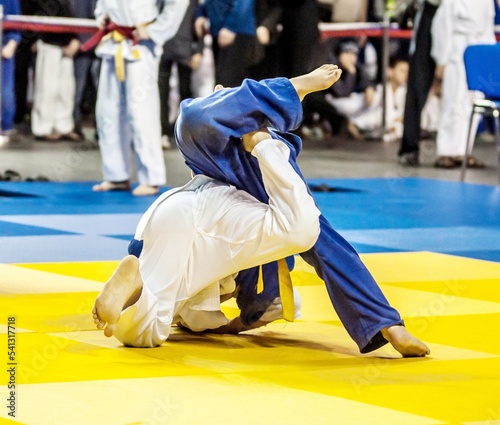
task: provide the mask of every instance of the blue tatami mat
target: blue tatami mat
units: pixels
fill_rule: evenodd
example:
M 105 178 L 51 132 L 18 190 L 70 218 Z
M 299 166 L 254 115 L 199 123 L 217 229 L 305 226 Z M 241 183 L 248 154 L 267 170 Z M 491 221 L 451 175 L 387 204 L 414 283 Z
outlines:
M 430 251 L 500 262 L 500 187 L 477 185 L 416 178 L 393 178 L 389 179 L 315 179 L 309 181 L 318 205 L 335 229 L 347 239 L 361 253 L 416 251 Z M 95 193 L 91 191 L 92 182 L 62 183 L 49 182 L 15 183 L 1 182 L 0 187 L 0 263 L 117 260 L 125 255 L 128 243 L 142 214 L 153 201 L 154 197 L 137 198 L 126 192 Z

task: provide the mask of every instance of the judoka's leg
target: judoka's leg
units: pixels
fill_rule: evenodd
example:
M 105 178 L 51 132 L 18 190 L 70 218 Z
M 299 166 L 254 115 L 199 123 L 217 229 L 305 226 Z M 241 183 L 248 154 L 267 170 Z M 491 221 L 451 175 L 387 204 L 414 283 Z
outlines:
M 369 352 L 382 346 L 387 342 L 382 336 L 380 332 L 383 328 L 403 324 L 399 313 L 391 307 L 375 281 L 360 259 L 356 252 L 331 226 L 325 218 L 321 215 L 320 220 L 321 233 L 314 247 L 301 255 L 306 261 L 314 267 L 317 273 L 325 282 L 330 297 L 338 315 L 350 335 L 358 345 L 361 352 Z
M 112 336 L 123 310 L 129 306 L 135 304 L 138 300 L 141 294 L 143 286 L 143 282 L 139 272 L 139 261 L 135 256 L 129 255 L 122 260 L 114 273 L 104 286 L 103 290 L 97 298 L 92 311 L 94 322 L 100 330 L 104 327 L 104 334 L 108 337 Z

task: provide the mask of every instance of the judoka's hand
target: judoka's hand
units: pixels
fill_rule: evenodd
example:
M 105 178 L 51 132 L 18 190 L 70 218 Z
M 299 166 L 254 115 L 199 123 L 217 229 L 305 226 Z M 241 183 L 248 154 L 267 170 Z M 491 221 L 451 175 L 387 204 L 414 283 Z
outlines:
M 107 26 L 109 22 L 109 18 L 107 14 L 105 14 L 97 18 L 96 19 L 97 27 L 102 30 L 103 29 Z
M 242 136 L 242 141 L 244 149 L 248 152 L 252 152 L 256 145 L 264 140 L 267 140 L 272 138 L 268 130 L 264 128 L 265 129 L 260 129 L 256 131 L 248 133 Z
M 134 36 L 136 40 L 145 40 L 150 39 L 150 36 L 145 25 L 138 25 L 134 31 L 133 32 L 133 36 Z

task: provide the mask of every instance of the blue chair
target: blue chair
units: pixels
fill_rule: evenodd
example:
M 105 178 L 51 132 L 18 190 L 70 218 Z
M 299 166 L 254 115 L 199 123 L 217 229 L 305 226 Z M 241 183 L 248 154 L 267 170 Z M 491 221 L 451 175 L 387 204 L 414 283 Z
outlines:
M 464 55 L 464 59 L 468 86 L 469 90 L 481 91 L 485 95 L 485 99 L 478 99 L 474 101 L 469 123 L 469 127 L 467 135 L 471 136 L 472 126 L 473 120 L 476 114 L 494 117 L 495 125 L 495 132 L 499 165 L 500 167 L 500 62 L 500 43 L 489 45 L 473 45 L 466 48 Z M 466 165 L 471 149 L 470 145 L 472 137 L 468 137 L 465 158 L 462 165 L 461 174 L 461 181 L 465 181 Z

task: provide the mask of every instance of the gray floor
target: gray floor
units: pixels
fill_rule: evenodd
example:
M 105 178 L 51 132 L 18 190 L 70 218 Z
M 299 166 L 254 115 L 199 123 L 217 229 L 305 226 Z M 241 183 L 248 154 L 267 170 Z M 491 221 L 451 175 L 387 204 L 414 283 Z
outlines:
M 459 182 L 459 170 L 441 170 L 433 167 L 435 156 L 435 143 L 427 140 L 422 143 L 421 167 L 417 168 L 402 167 L 396 163 L 398 144 L 373 141 L 355 141 L 343 138 L 318 141 L 305 141 L 299 164 L 307 178 L 327 178 L 414 177 L 433 178 Z M 54 181 L 101 181 L 100 154 L 97 144 L 90 142 L 47 142 L 35 141 L 31 136 L 19 134 L 11 142 L 0 144 L 0 174 L 9 169 L 17 171 L 25 178 L 43 175 Z M 495 143 L 477 141 L 473 153 L 487 164 L 487 168 L 483 170 L 468 170 L 466 182 L 493 185 L 499 184 L 499 166 Z M 167 168 L 168 186 L 183 185 L 189 178 L 190 174 L 177 149 L 164 151 Z M 91 140 L 94 129 L 88 128 L 84 130 Z

